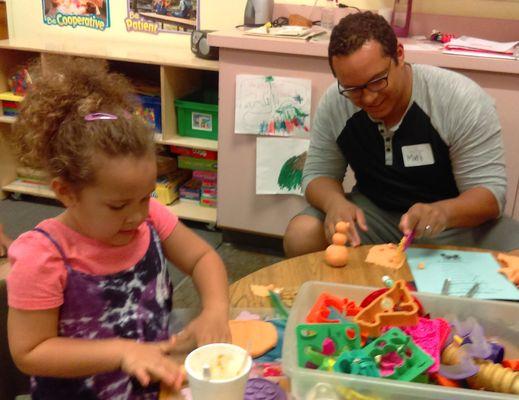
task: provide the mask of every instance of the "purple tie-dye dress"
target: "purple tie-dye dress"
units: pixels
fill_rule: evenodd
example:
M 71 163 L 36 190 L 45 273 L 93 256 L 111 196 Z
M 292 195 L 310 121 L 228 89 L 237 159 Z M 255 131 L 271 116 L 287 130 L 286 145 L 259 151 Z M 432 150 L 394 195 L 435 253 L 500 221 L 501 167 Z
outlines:
M 129 269 L 111 275 L 90 275 L 75 270 L 69 263 L 59 244 L 46 232 L 38 228 L 35 229 L 45 235 L 56 247 L 63 258 L 68 275 L 64 295 L 64 302 L 60 310 L 58 334 L 63 337 L 98 339 L 121 337 L 141 341 L 159 341 L 168 339 L 168 322 L 172 304 L 172 287 L 158 234 L 149 222 L 150 244 L 143 258 L 135 265 Z M 59 400 L 108 399 L 158 399 L 158 383 L 145 388 L 141 387 L 137 381 L 120 370 L 86 377 L 70 379 L 42 377 L 31 377 L 32 398 L 36 400 L 45 399 Z

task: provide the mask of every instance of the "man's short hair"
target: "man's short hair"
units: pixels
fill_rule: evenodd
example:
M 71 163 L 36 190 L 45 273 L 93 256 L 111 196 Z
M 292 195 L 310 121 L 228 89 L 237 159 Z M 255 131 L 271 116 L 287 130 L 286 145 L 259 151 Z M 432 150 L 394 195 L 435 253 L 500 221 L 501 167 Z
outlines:
M 384 55 L 390 56 L 397 62 L 397 38 L 392 28 L 382 16 L 369 11 L 349 14 L 340 20 L 340 21 L 334 28 L 331 35 L 328 51 L 328 55 L 329 63 L 333 73 L 332 60 L 333 56 L 346 56 L 351 54 L 358 50 L 367 42 L 371 40 L 375 40 L 381 44 Z

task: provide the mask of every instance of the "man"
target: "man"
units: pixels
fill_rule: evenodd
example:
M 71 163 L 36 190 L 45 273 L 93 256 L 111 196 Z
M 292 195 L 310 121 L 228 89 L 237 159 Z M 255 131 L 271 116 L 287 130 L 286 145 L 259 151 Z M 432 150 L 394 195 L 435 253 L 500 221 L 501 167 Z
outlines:
M 313 122 L 310 147 L 303 174 L 303 187 L 310 206 L 290 222 L 285 233 L 284 244 L 286 256 L 294 256 L 324 249 L 330 243 L 335 223 L 342 220 L 350 223 L 349 240 L 351 245 L 396 242 L 414 230 L 417 238 L 414 242 L 472 246 L 506 251 L 519 248 L 519 223 L 502 216 L 506 191 L 506 178 L 500 125 L 492 99 L 473 81 L 457 73 L 426 65 L 410 65 L 404 61 L 404 49 L 383 17 L 369 12 L 346 15 L 332 31 L 329 48 L 329 64 L 337 80 L 322 97 Z M 355 173 L 356 185 L 351 193 L 344 195 L 342 183 L 348 164 Z

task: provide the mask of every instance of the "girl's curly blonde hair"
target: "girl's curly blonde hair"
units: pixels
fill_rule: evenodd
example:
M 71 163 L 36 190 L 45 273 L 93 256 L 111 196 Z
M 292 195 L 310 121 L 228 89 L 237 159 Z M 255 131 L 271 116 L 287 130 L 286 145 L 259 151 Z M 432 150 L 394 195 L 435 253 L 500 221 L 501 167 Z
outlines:
M 50 178 L 60 177 L 78 190 L 95 182 L 96 165 L 94 165 L 94 156 L 100 154 L 110 157 L 129 156 L 141 157 L 155 153 L 152 130 L 143 119 L 135 114 L 137 99 L 128 80 L 119 74 L 110 72 L 106 61 L 73 57 L 46 55 L 43 60 L 35 64 L 30 70 L 32 84 L 21 106 L 19 117 L 14 127 L 13 138 L 13 145 L 21 163 L 32 167 L 45 169 Z M 117 116 L 116 120 L 85 120 L 85 116 L 94 113 L 107 113 Z

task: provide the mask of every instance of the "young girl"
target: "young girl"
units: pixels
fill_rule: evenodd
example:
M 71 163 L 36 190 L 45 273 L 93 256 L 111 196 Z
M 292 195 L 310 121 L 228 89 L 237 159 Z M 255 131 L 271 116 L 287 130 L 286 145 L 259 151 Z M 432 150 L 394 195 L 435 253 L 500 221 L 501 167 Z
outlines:
M 45 169 L 49 174 L 53 191 L 67 209 L 58 217 L 43 221 L 35 229 L 20 236 L 9 248 L 12 269 L 8 277 L 9 318 L 8 322 L 9 344 L 13 358 L 20 369 L 32 376 L 32 399 L 117 399 L 156 398 L 158 383 L 148 385 L 153 380 L 178 388 L 182 377 L 180 369 L 167 354 L 193 337 L 197 344 L 229 340 L 228 319 L 228 286 L 225 267 L 216 252 L 159 203 L 150 198 L 156 183 L 155 150 L 152 131 L 134 112 L 135 108 L 127 80 L 107 71 L 106 64 L 93 60 L 47 57 L 42 68 L 32 73 L 33 84 L 24 101 L 13 137 L 22 162 Z M 185 273 L 191 275 L 201 296 L 203 310 L 200 315 L 188 325 L 181 336 L 168 338 L 168 319 L 171 309 L 172 290 L 165 263 L 166 258 Z

